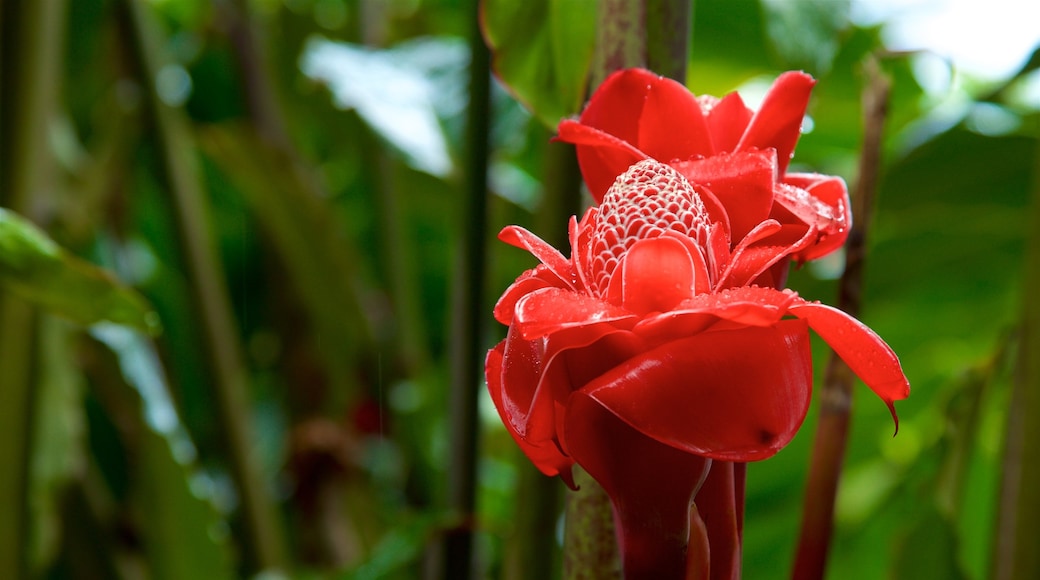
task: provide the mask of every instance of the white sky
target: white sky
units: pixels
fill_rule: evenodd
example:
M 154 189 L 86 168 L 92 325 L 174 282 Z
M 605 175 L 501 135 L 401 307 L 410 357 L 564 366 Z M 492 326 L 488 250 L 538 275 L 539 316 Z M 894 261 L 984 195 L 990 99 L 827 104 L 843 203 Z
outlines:
M 1017 70 L 1036 46 L 1040 45 L 1040 0 L 852 0 L 852 19 L 860 24 L 888 23 L 883 32 L 886 43 L 892 50 L 929 50 L 944 58 L 950 59 L 957 68 L 971 76 L 985 80 L 993 80 L 1005 78 Z

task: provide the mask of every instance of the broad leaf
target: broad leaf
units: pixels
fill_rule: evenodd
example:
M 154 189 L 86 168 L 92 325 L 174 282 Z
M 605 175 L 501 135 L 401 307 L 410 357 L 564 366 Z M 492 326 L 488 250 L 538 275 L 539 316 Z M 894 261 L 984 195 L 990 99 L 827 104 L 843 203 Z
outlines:
M 152 334 L 157 334 L 160 329 L 158 317 L 144 299 L 135 291 L 121 284 L 109 273 L 66 252 L 31 222 L 8 210 L 0 208 L 0 286 L 29 302 L 79 323 L 88 325 L 103 321 L 124 325 Z
M 562 118 L 578 113 L 584 101 L 595 41 L 597 0 L 484 0 L 482 10 L 484 35 L 493 54 L 493 68 L 512 93 L 544 124 L 553 129 Z

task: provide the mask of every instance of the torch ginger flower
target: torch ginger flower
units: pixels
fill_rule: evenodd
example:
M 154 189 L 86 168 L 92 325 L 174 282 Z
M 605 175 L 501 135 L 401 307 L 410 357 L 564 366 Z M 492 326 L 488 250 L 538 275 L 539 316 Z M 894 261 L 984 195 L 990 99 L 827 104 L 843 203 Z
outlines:
M 487 354 L 486 373 L 490 395 L 509 433 L 535 465 L 546 475 L 559 475 L 573 487 L 571 468 L 576 461 L 612 496 L 626 578 L 685 577 L 687 541 L 693 554 L 705 539 L 702 518 L 713 518 L 716 501 L 699 502 L 691 517 L 690 504 L 698 493 L 733 493 L 733 462 L 759 461 L 773 455 L 791 440 L 807 414 L 812 385 L 809 327 L 818 333 L 895 414 L 893 402 L 909 395 L 909 385 L 895 354 L 873 331 L 841 310 L 803 299 L 792 291 L 754 284 L 799 250 L 807 248 L 806 235 L 782 236 L 786 224 L 767 215 L 736 230 L 724 204 L 704 185 L 689 182 L 680 169 L 651 159 L 638 160 L 607 189 L 600 204 L 570 223 L 570 258 L 519 226 L 506 227 L 499 238 L 532 253 L 541 263 L 518 278 L 502 295 L 493 314 L 509 329 L 507 338 Z M 726 463 L 730 480 L 719 492 L 704 482 L 713 461 Z M 712 538 L 712 567 L 721 557 Z

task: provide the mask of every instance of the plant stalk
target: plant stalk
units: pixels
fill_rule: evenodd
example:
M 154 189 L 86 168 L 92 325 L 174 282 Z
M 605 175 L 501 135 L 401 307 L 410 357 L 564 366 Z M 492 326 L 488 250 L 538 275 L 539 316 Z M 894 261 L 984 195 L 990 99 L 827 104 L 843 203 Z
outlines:
M 179 242 L 199 323 L 199 330 L 212 375 L 219 433 L 228 457 L 231 475 L 240 496 L 247 567 L 252 572 L 286 569 L 286 555 L 279 516 L 266 484 L 270 479 L 264 475 L 253 447 L 254 438 L 251 422 L 248 389 L 248 374 L 220 262 L 212 238 L 208 209 L 195 156 L 195 148 L 182 112 L 166 104 L 155 91 L 153 82 L 163 63 L 159 29 L 146 4 L 136 0 L 123 0 L 120 5 L 123 25 L 132 41 L 139 78 L 148 96 L 148 108 L 155 131 Z
M 459 219 L 459 230 L 462 234 L 457 258 L 452 310 L 450 421 L 450 460 L 448 472 L 448 507 L 459 519 L 459 524 L 447 531 L 444 540 L 443 579 L 470 579 L 474 573 L 473 549 L 476 503 L 477 440 L 479 431 L 478 400 L 483 383 L 483 351 L 485 347 L 480 331 L 486 318 L 484 285 L 486 265 L 487 189 L 491 109 L 490 102 L 490 55 L 480 31 L 479 1 L 470 2 L 470 72 L 466 140 L 467 148 L 464 192 Z
M 834 507 L 847 440 L 854 374 L 840 358 L 832 354 L 820 394 L 820 416 L 815 436 L 804 498 L 801 528 L 792 577 L 798 580 L 820 579 L 824 577 L 833 528 Z M 861 308 L 862 275 L 867 235 L 880 172 L 884 124 L 887 114 L 891 82 L 882 72 L 876 60 L 870 58 L 864 65 L 865 84 L 863 96 L 864 118 L 864 137 L 859 165 L 859 173 L 852 201 L 854 221 L 846 243 L 846 266 L 839 283 L 838 307 L 853 316 L 857 316 Z

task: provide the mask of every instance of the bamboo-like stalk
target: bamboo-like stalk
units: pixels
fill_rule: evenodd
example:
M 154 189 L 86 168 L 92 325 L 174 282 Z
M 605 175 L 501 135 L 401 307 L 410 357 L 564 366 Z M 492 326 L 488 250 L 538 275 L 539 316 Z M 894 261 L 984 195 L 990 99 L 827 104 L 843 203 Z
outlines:
M 451 325 L 449 418 L 450 428 L 450 461 L 448 467 L 448 506 L 459 519 L 459 524 L 445 533 L 442 577 L 448 579 L 470 579 L 474 573 L 473 550 L 473 527 L 475 523 L 476 499 L 477 443 L 479 424 L 477 403 L 483 380 L 482 366 L 484 345 L 480 331 L 486 319 L 484 286 L 486 266 L 487 188 L 491 108 L 490 103 L 490 54 L 484 43 L 479 24 L 479 0 L 470 2 L 470 65 L 469 100 L 466 134 L 465 182 L 458 225 L 461 234 L 456 262 Z
M 253 449 L 254 436 L 249 413 L 248 374 L 219 260 L 212 239 L 208 211 L 194 154 L 195 148 L 181 112 L 165 104 L 154 89 L 154 80 L 163 63 L 160 47 L 160 33 L 146 5 L 138 0 L 123 0 L 120 4 L 121 23 L 133 45 L 133 55 L 139 78 L 147 93 L 148 110 L 154 127 L 175 225 L 199 325 L 199 330 L 212 375 L 219 433 L 227 456 L 231 474 L 240 497 L 247 568 L 252 571 L 284 569 L 286 562 L 281 523 L 266 484 L 268 478 L 264 476 Z
M 0 56 L 0 84 L 4 89 L 0 94 L 0 205 L 37 220 L 32 198 L 50 189 L 54 160 L 46 142 L 47 126 L 58 100 L 64 47 L 64 24 L 67 5 L 65 0 L 7 1 L 0 4 Z M 0 292 L 0 507 L 0 567 L 0 577 L 18 580 L 29 575 L 27 556 L 32 524 L 29 520 L 29 462 L 32 455 L 31 419 L 34 406 L 36 310 L 14 296 Z
M 831 356 L 820 393 L 820 417 L 815 434 L 810 466 L 805 490 L 801 529 L 792 577 L 798 580 L 812 580 L 824 577 L 833 528 L 834 505 L 846 446 L 854 376 L 846 364 L 835 355 Z M 863 102 L 864 114 L 864 134 L 857 180 L 852 201 L 853 225 L 846 242 L 846 266 L 839 283 L 838 307 L 853 316 L 859 315 L 861 304 L 862 274 L 869 225 L 880 173 L 884 123 L 887 113 L 891 84 L 874 59 L 865 61 Z
M 1002 469 L 1003 475 L 998 500 L 997 523 L 993 549 L 991 578 L 995 580 L 1024 580 L 1040 577 L 1040 550 L 1036 550 L 1036 539 L 1040 533 L 1040 457 L 1035 444 L 1040 440 L 1040 336 L 1040 303 L 1026 295 L 1022 320 L 1018 367 L 1010 404 Z M 1024 287 L 1028 289 L 1037 288 L 1040 283 L 1040 155 L 1038 155 L 1033 178 L 1033 195 L 1026 251 Z
M 646 25 L 648 39 L 646 49 L 646 62 L 649 69 L 657 73 L 685 84 L 689 54 L 689 49 L 692 39 L 693 0 L 644 0 Z

